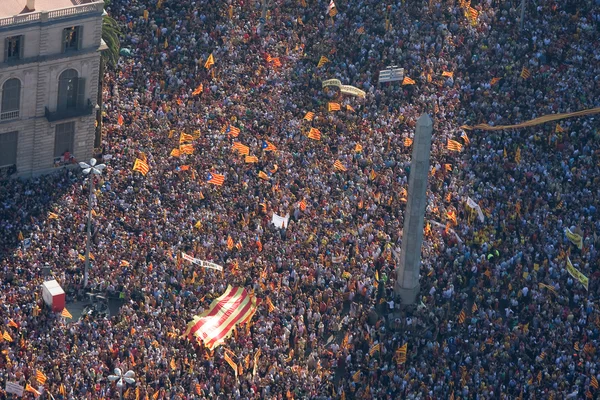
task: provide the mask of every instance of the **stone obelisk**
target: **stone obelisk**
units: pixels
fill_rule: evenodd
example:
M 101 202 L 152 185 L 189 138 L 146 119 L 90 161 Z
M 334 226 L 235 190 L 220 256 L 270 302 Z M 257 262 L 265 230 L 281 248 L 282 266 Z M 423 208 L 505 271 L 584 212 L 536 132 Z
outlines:
M 429 172 L 429 165 L 432 136 L 432 120 L 427 114 L 423 114 L 417 121 L 410 170 L 407 205 L 404 220 L 400 261 L 396 276 L 395 291 L 396 296 L 400 296 L 403 305 L 409 305 L 414 304 L 420 289 L 419 276 L 426 204 L 426 194 Z

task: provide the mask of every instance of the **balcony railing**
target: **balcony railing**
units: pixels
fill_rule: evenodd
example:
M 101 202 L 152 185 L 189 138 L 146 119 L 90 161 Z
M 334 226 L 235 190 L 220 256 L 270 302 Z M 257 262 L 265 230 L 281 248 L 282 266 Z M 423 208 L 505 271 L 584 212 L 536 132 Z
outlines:
M 104 0 L 100 0 L 98 1 L 94 1 L 70 7 L 48 11 L 38 11 L 2 18 L 0 18 L 0 27 L 23 24 L 34 22 L 44 22 L 51 20 L 59 19 L 81 14 L 102 12 L 104 7 Z
M 79 105 L 73 108 L 66 108 L 60 109 L 60 108 L 53 112 L 46 107 L 45 108 L 45 116 L 48 121 L 51 122 L 84 116 L 93 115 L 94 107 L 89 99 L 88 99 L 86 104 Z
M 0 113 L 0 121 L 6 121 L 19 118 L 20 112 L 20 110 L 12 110 L 14 111 L 9 111 Z

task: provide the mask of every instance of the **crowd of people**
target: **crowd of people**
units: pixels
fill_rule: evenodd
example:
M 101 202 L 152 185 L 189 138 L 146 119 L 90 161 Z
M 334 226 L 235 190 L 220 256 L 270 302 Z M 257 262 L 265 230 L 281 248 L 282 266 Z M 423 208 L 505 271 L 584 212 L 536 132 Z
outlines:
M 166 0 L 112 0 L 106 9 L 122 27 L 121 45 L 132 52 L 104 76 L 103 140 L 96 156 L 109 166 L 95 181 L 92 256 L 89 287 L 83 290 L 83 262 L 89 186 L 77 170 L 67 169 L 32 180 L 8 180 L 0 183 L 0 317 L 11 340 L 0 340 L 0 382 L 28 383 L 50 399 L 148 398 L 155 399 L 431 399 L 598 398 L 599 392 L 598 228 L 600 125 L 596 117 L 575 118 L 518 130 L 463 132 L 461 125 L 517 123 L 551 113 L 576 111 L 600 106 L 600 4 L 594 0 L 563 2 L 548 0 L 528 2 L 522 31 L 518 1 L 412 1 L 338 0 L 333 18 L 327 13 L 329 1 L 299 0 L 252 1 Z M 416 119 L 427 112 L 434 126 L 418 306 L 401 307 L 393 292 L 401 245 L 412 148 Z M 182 335 L 193 316 L 202 313 L 230 285 L 244 287 L 275 306 L 271 311 L 264 300 L 248 326 L 241 326 L 214 352 Z M 72 297 L 89 290 L 125 299 L 117 316 L 70 320 L 47 310 L 39 294 L 45 266 Z M 378 83 L 378 72 L 390 64 L 401 67 L 414 84 Z M 321 81 L 334 78 L 365 91 L 365 98 L 343 95 L 335 88 L 321 88 Z M 120 391 L 107 377 L 117 367 L 135 372 L 136 382 Z M 198 268 L 180 259 L 181 252 L 222 265 L 224 272 Z M 173 155 L 183 133 L 193 136 L 193 154 Z M 259 162 L 249 163 L 231 148 L 235 141 L 246 145 Z M 567 259 L 589 279 L 588 289 L 566 272 Z M 565 227 L 581 233 L 584 245 L 579 249 L 565 237 Z M 271 225 L 272 214 L 291 216 L 287 229 Z M 136 158 L 146 159 L 150 170 L 146 175 L 131 169 Z M 483 209 L 483 221 L 465 205 L 468 196 Z M 240 369 L 236 373 L 224 359 L 224 349 L 231 350 Z M 224 175 L 223 185 L 207 183 L 208 173 Z M 447 150 L 449 138 L 464 145 L 460 152 Z M 311 127 L 321 131 L 321 140 L 307 138 Z M 37 369 L 48 376 L 44 386 L 36 378 Z M 329 102 L 341 104 L 340 111 L 328 111 Z M 204 68 L 211 53 L 216 64 Z M 472 6 L 478 16 L 464 14 Z M 333 168 L 339 160 L 346 171 Z

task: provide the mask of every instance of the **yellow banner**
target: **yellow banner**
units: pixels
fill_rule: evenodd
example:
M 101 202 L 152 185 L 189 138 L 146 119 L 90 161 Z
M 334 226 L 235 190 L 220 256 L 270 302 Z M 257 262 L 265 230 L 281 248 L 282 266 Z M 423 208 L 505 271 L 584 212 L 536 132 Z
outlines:
M 568 272 L 571 276 L 577 280 L 584 286 L 587 291 L 588 289 L 589 283 L 589 279 L 573 266 L 568 256 L 567 258 L 567 263 L 566 267 Z
M 509 125 L 491 126 L 487 124 L 480 124 L 473 126 L 462 125 L 461 128 L 467 130 L 472 130 L 477 129 L 491 131 L 509 129 L 514 129 L 534 126 L 542 124 L 547 122 L 569 118 L 582 116 L 600 113 L 600 107 L 590 109 L 569 113 L 552 114 L 533 119 L 519 124 Z
M 330 86 L 334 86 L 339 88 L 342 94 L 346 94 L 364 98 L 366 97 L 366 93 L 362 90 L 350 85 L 342 85 L 340 80 L 336 79 L 331 79 L 322 81 L 322 88 Z
M 576 246 L 581 250 L 583 245 L 583 240 L 582 236 L 574 233 L 568 228 L 565 228 L 565 233 L 568 239 Z
M 322 82 L 322 86 L 323 88 L 329 86 L 335 86 L 339 88 L 342 86 L 341 81 L 337 79 L 331 79 L 323 81 Z
M 359 97 L 364 98 L 366 97 L 366 93 L 362 90 L 350 85 L 343 85 L 340 87 L 341 93 L 346 94 L 347 94 Z

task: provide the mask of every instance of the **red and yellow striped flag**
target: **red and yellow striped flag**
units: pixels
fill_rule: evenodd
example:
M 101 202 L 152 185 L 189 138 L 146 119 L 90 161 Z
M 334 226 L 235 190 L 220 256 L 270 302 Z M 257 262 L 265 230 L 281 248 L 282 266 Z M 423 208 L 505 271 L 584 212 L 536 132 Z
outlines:
M 237 151 L 240 155 L 249 155 L 249 147 L 245 145 L 244 145 L 240 142 L 234 142 L 232 147 L 233 151 Z
M 71 313 L 65 308 L 64 307 L 61 313 L 61 317 L 62 316 L 66 318 L 72 319 L 73 317 Z
M 258 176 L 260 179 L 269 180 L 270 180 L 270 178 L 265 172 L 261 170 L 260 172 L 259 170 Z
M 453 72 L 447 71 L 443 71 L 442 74 L 443 77 L 448 77 L 453 78 Z
M 193 141 L 194 139 L 195 138 L 191 135 L 183 133 L 181 133 L 179 141 L 180 144 L 185 142 L 188 141 Z
M 447 147 L 448 150 L 460 152 L 462 149 L 462 144 L 454 140 L 449 139 L 448 138 Z
M 531 77 L 531 73 L 528 68 L 524 67 L 523 68 L 521 74 L 520 73 L 521 78 L 525 79 L 529 79 Z
M 171 369 L 176 370 L 177 366 L 176 368 L 176 364 L 174 358 L 172 358 L 170 362 L 170 365 Z
M 307 112 L 304 117 L 303 119 L 308 121 L 312 121 L 313 120 L 315 115 L 314 112 Z
M 298 204 L 301 211 L 305 211 L 307 206 L 307 204 L 305 200 L 303 200 L 305 199 L 301 200 Z
M 315 140 L 321 140 L 321 133 L 318 129 L 314 128 L 311 128 L 308 135 L 309 138 Z
M 190 155 L 194 153 L 194 146 L 191 144 L 183 144 L 179 146 L 180 154 L 186 154 Z
M 361 145 L 357 143 L 355 146 L 354 152 L 355 151 L 357 153 L 362 152 L 363 148 L 362 145 Z
M 36 370 L 36 378 L 37 382 L 41 385 L 45 385 L 47 378 L 42 371 L 38 370 Z
M 57 219 L 59 218 L 58 214 L 51 212 L 49 212 L 48 217 L 50 219 Z
M 556 124 L 555 131 L 555 133 L 561 133 L 565 132 L 565 129 L 563 128 L 558 124 Z
M 355 110 L 352 106 L 348 105 L 346 105 L 346 108 L 348 111 L 355 112 Z
M 334 111 L 338 111 L 342 108 L 341 107 L 339 103 L 330 102 L 329 104 L 328 102 L 328 110 L 329 112 Z
M 180 157 L 181 153 L 179 149 L 178 148 L 174 148 L 174 150 L 173 148 L 170 154 L 170 156 L 175 157 Z
M 410 147 L 412 145 L 413 141 L 412 139 L 407 137 L 407 138 L 404 139 L 404 146 L 406 147 Z
M 25 389 L 25 391 L 29 392 L 34 394 L 35 397 L 37 397 L 41 395 L 41 393 L 30 385 L 31 384 L 27 383 Z
M 251 156 L 247 155 L 245 158 L 245 163 L 257 163 L 259 161 L 257 156 Z
M 208 69 L 213 65 L 215 64 L 215 61 L 212 53 L 211 53 L 206 61 L 204 66 L 207 70 Z
M 402 82 L 402 85 L 414 85 L 416 82 L 410 78 L 406 76 L 405 76 Z
M 238 370 L 237 365 L 233 360 L 229 354 L 230 353 L 225 352 L 224 354 L 224 358 L 225 360 L 230 366 L 234 371 L 237 376 L 237 374 Z
M 202 93 L 203 91 L 203 85 L 201 82 L 198 87 L 192 92 L 192 95 L 198 95 Z
M 469 6 L 467 11 L 468 13 L 468 17 L 471 21 L 472 22 L 476 22 L 477 18 L 478 18 L 479 12 L 475 9 L 473 7 Z
M 377 345 L 372 346 L 370 350 L 369 351 L 369 355 L 372 356 L 376 353 L 374 352 L 380 352 L 381 347 L 380 343 L 375 344 Z
M 267 297 L 266 301 L 268 308 L 269 313 L 273 312 L 276 308 L 273 304 L 270 298 L 271 297 Z
M 457 217 L 455 212 L 453 211 L 449 211 L 447 214 L 447 218 L 451 221 L 456 225 L 457 223 Z
M 319 68 L 323 66 L 326 62 L 327 63 L 331 61 L 324 56 L 321 56 L 321 57 L 318 63 L 317 67 Z
M 148 164 L 144 161 L 140 159 L 136 159 L 134 163 L 134 166 L 132 170 L 135 171 L 139 172 L 143 175 L 145 176 L 149 172 L 149 168 Z
M 338 170 L 339 171 L 347 171 L 346 167 L 338 160 L 337 159 L 334 163 L 334 169 Z
M 502 78 L 495 77 L 490 81 L 490 85 L 494 85 L 500 81 L 501 79 Z
M 600 385 L 596 377 L 592 375 L 590 385 L 596 389 L 600 389 Z
M 465 322 L 466 318 L 466 314 L 463 308 L 460 313 L 458 317 L 458 322 L 461 324 Z
M 9 321 L 8 326 L 13 327 L 17 329 L 19 328 L 19 326 L 13 319 L 9 319 Z

